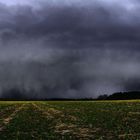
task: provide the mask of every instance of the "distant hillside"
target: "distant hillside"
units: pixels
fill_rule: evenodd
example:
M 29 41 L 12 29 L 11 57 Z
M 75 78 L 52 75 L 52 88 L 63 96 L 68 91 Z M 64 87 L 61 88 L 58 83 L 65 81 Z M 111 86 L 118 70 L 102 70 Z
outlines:
M 99 96 L 97 99 L 102 100 L 125 100 L 129 99 L 127 100 L 132 99 L 140 99 L 140 91 L 132 91 L 128 92 L 120 92 L 114 93 L 111 95 L 105 95 L 107 94 Z

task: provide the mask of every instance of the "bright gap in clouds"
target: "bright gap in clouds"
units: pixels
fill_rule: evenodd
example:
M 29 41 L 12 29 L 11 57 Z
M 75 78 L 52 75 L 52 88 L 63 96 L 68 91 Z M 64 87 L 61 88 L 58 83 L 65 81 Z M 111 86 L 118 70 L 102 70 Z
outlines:
M 136 0 L 122 0 L 124 1 L 116 0 L 97 0 L 98 2 L 103 3 L 106 5 L 106 4 L 109 5 L 114 5 L 123 7 L 129 10 L 130 10 L 138 6 L 137 3 L 138 5 L 138 1 Z
M 136 7 L 137 5 L 137 1 L 135 0 L 123 0 L 123 2 L 122 2 L 118 0 L 85 0 L 87 1 L 79 0 L 0 0 L 0 4 L 1 3 L 5 4 L 9 6 L 14 5 L 26 5 L 35 6 L 35 8 L 38 4 L 46 2 L 49 3 L 61 5 L 66 4 L 71 4 L 82 5 L 80 4 L 84 5 L 82 4 L 86 5 L 91 4 L 89 5 L 94 4 L 95 4 L 99 3 L 105 5 L 111 6 L 114 5 L 123 7 L 129 10 L 130 10 Z
M 0 4 L 1 3 L 5 4 L 9 6 L 14 5 L 30 5 L 32 1 L 33 0 L 0 0 Z

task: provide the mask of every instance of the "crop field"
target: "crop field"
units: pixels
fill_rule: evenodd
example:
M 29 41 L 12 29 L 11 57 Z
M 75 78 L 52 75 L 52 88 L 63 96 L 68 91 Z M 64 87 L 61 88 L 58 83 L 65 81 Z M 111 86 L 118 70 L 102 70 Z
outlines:
M 140 140 L 140 100 L 135 100 L 133 101 L 43 101 L 37 102 L 21 101 L 23 102 L 6 101 L 0 102 L 0 140 Z

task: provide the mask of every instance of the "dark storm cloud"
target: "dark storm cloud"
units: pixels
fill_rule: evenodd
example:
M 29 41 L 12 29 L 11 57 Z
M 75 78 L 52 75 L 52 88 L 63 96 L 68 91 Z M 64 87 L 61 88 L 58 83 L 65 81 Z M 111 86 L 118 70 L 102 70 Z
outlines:
M 0 9 L 1 11 L 1 20 L 0 27 L 2 31 L 3 29 L 2 36 L 3 38 L 19 36 L 19 35 L 26 38 L 44 37 L 46 39 L 55 41 L 60 43 L 65 41 L 72 42 L 84 41 L 91 42 L 99 42 L 99 41 L 103 43 L 107 41 L 107 42 L 114 41 L 130 41 L 139 42 L 140 37 L 139 30 L 139 25 L 140 21 L 139 14 L 139 8 L 132 10 L 132 12 L 128 10 L 123 7 L 117 6 L 106 6 L 101 3 L 94 3 L 92 2 L 90 6 L 66 5 L 65 4 L 61 5 L 53 5 L 48 3 L 42 6 L 42 8 L 36 9 L 31 6 L 24 6 L 26 5 L 8 7 L 8 6 L 1 5 Z
M 22 90 L 27 97 L 94 97 L 100 94 L 116 92 L 123 90 L 138 90 L 140 77 L 139 73 L 140 67 L 139 62 L 140 54 L 139 56 L 140 34 L 140 17 L 138 13 L 140 12 L 139 1 L 134 1 L 132 2 L 128 0 L 121 4 L 115 0 L 114 3 L 109 0 L 90 1 L 84 2 L 80 0 L 75 1 L 66 1 L 60 0 L 59 2 L 53 1 L 44 2 L 43 0 L 37 3 L 35 1 L 29 4 L 14 5 L 4 4 L 0 4 L 0 71 L 1 81 L 0 79 L 1 91 L 14 88 Z

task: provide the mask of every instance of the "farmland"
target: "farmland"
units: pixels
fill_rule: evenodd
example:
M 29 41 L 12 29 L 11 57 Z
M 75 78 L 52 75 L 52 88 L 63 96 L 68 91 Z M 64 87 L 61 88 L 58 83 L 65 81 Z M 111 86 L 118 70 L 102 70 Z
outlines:
M 131 100 L 129 101 L 41 101 L 37 102 L 22 101 L 18 102 L 10 101 L 0 102 L 0 140 L 60 140 L 78 140 L 76 139 L 86 140 L 140 140 L 140 100 Z

